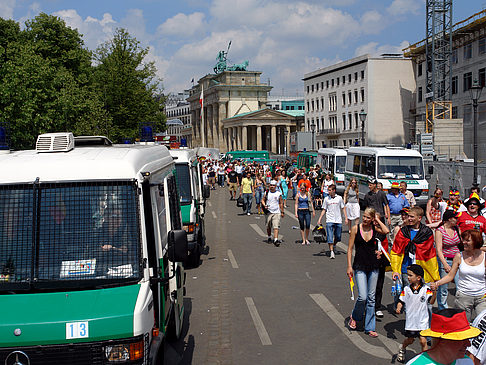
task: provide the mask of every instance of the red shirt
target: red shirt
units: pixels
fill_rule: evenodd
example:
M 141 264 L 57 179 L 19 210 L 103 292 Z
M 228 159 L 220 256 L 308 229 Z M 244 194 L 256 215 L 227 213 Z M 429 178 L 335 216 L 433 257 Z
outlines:
M 302 179 L 298 181 L 298 186 L 299 188 L 301 184 L 304 183 L 306 187 L 306 191 L 308 191 L 312 186 L 311 182 L 307 179 Z
M 470 229 L 477 229 L 481 232 L 485 233 L 486 235 L 486 218 L 485 218 L 481 215 L 479 215 L 475 218 L 471 217 L 466 210 L 462 212 L 458 213 L 458 219 L 457 224 L 462 233 L 463 232 Z

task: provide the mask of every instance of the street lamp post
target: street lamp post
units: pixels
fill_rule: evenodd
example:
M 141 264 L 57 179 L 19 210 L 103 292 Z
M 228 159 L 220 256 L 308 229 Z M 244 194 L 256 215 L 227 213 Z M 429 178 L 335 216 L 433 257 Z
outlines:
M 480 97 L 482 89 L 477 80 L 474 80 L 473 84 L 469 90 L 473 105 L 473 116 L 474 120 L 473 137 L 473 156 L 474 160 L 473 175 L 473 187 L 478 185 L 478 141 L 477 143 L 478 115 L 477 111 L 478 105 L 478 101 Z
M 316 125 L 313 120 L 311 124 L 310 125 L 310 126 L 312 133 L 312 150 L 313 152 L 315 148 L 314 145 L 314 136 Z
M 365 144 L 364 130 L 365 122 L 367 117 L 367 113 L 362 108 L 359 114 L 359 118 L 361 122 L 361 146 L 364 146 Z

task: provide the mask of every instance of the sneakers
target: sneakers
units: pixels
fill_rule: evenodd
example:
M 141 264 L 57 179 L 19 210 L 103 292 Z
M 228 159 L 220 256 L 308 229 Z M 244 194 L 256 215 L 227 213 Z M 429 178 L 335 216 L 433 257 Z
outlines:
M 375 314 L 377 318 L 383 318 L 384 316 L 383 312 L 381 310 L 377 310 Z
M 252 214 L 249 212 L 247 212 L 247 216 L 250 216 Z
M 273 243 L 272 238 L 270 237 L 268 237 L 267 242 L 269 244 Z
M 404 348 L 400 347 L 398 354 L 396 359 L 397 359 L 398 362 L 404 363 L 405 361 L 405 355 L 406 353 Z
M 275 245 L 273 246 L 279 247 L 281 242 L 281 241 L 277 239 L 275 240 L 274 240 L 273 244 Z
M 331 259 L 335 259 L 335 254 L 333 250 L 331 251 L 330 252 L 330 257 Z

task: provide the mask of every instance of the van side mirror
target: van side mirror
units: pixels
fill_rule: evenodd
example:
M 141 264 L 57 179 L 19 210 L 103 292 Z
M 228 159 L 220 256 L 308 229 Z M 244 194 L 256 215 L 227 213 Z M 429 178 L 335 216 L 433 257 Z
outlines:
M 171 230 L 168 234 L 168 257 L 171 262 L 186 262 L 188 257 L 188 248 L 187 235 L 186 231 L 182 230 Z
M 210 191 L 210 186 L 208 185 L 204 185 L 203 188 L 203 198 L 205 199 L 209 199 L 210 197 L 211 189 Z
M 429 175 L 433 175 L 434 171 L 434 167 L 433 165 L 429 165 L 428 168 L 428 173 Z

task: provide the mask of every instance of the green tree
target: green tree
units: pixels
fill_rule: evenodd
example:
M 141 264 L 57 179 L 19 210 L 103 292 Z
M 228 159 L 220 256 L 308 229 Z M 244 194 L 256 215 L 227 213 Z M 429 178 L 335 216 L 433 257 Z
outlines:
M 144 62 L 148 52 L 148 48 L 142 48 L 139 42 L 124 29 L 117 29 L 112 40 L 101 45 L 95 52 L 95 59 L 97 63 L 95 75 L 97 85 L 106 109 L 113 120 L 113 127 L 109 137 L 116 141 L 126 138 L 134 139 L 139 137 L 139 125 L 147 123 L 155 123 L 157 131 L 163 129 L 165 122 L 165 115 L 163 111 L 164 100 L 157 95 L 161 95 L 161 81 L 156 76 L 156 70 L 153 62 Z

